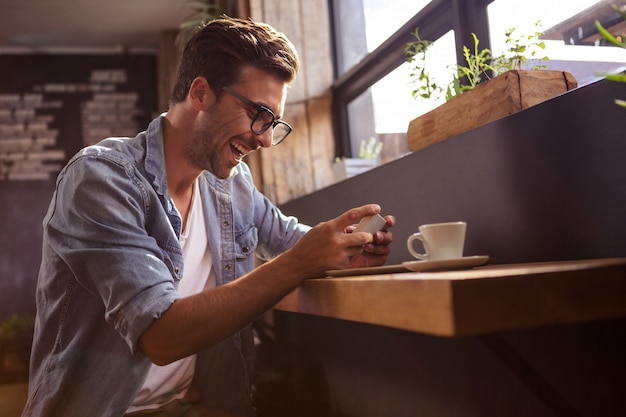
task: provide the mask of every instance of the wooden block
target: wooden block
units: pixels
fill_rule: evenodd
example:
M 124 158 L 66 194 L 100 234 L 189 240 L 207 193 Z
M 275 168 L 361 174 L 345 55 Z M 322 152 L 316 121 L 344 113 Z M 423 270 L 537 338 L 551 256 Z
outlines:
M 570 73 L 563 71 L 540 70 L 512 70 L 479 85 L 475 88 L 460 95 L 410 122 L 407 134 L 409 149 L 415 151 L 436 143 L 463 132 L 509 115 L 537 104 L 577 87 L 576 79 Z

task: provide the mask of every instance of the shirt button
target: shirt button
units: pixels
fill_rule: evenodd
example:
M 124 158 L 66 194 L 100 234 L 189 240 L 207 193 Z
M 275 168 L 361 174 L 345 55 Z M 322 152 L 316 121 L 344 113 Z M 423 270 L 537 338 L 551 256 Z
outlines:
M 223 224 L 224 227 L 229 227 L 230 225 L 230 221 L 224 221 Z
M 247 246 L 244 246 L 242 249 L 244 253 L 248 253 L 250 250 L 251 249 Z
M 232 265 L 231 264 L 227 264 L 226 266 L 225 264 L 225 268 L 228 272 L 229 271 L 232 269 Z

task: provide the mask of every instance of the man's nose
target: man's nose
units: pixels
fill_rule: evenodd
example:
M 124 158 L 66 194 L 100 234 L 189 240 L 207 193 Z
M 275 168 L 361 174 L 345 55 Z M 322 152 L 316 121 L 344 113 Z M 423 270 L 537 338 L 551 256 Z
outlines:
M 267 148 L 272 146 L 273 136 L 273 131 L 272 127 L 271 127 L 261 134 L 257 135 L 257 142 L 260 148 L 261 147 Z

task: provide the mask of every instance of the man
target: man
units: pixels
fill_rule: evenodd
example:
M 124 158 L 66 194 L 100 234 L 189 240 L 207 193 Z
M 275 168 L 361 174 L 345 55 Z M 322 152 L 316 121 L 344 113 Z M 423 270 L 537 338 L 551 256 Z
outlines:
M 234 19 L 219 19 L 208 24 L 186 45 L 168 113 L 154 120 L 146 131 L 133 138 L 111 138 L 79 152 L 62 171 L 44 223 L 43 256 L 37 291 L 38 315 L 32 353 L 29 398 L 23 416 L 88 417 L 198 415 L 221 415 L 215 409 L 242 415 L 254 415 L 249 393 L 252 365 L 253 344 L 249 324 L 307 278 L 322 276 L 327 269 L 381 265 L 386 261 L 392 236 L 390 232 L 350 233 L 354 223 L 381 210 L 374 204 L 355 208 L 332 220 L 310 228 L 284 215 L 254 188 L 250 172 L 241 159 L 254 150 L 278 144 L 292 129 L 281 120 L 288 84 L 294 80 L 299 64 L 294 48 L 284 36 L 267 25 Z M 254 270 L 254 253 L 268 261 Z M 388 215 L 385 229 L 394 225 L 395 219 Z

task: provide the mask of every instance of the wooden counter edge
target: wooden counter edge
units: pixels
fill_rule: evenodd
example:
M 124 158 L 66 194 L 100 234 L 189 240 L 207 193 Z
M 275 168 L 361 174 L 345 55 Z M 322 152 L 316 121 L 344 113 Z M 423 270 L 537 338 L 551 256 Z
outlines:
M 315 315 L 395 328 L 410 331 L 440 336 L 456 336 L 522 329 L 546 325 L 582 322 L 593 320 L 626 317 L 626 258 L 599 259 L 508 265 L 495 265 L 462 271 L 393 274 L 308 280 L 276 304 L 275 310 Z

